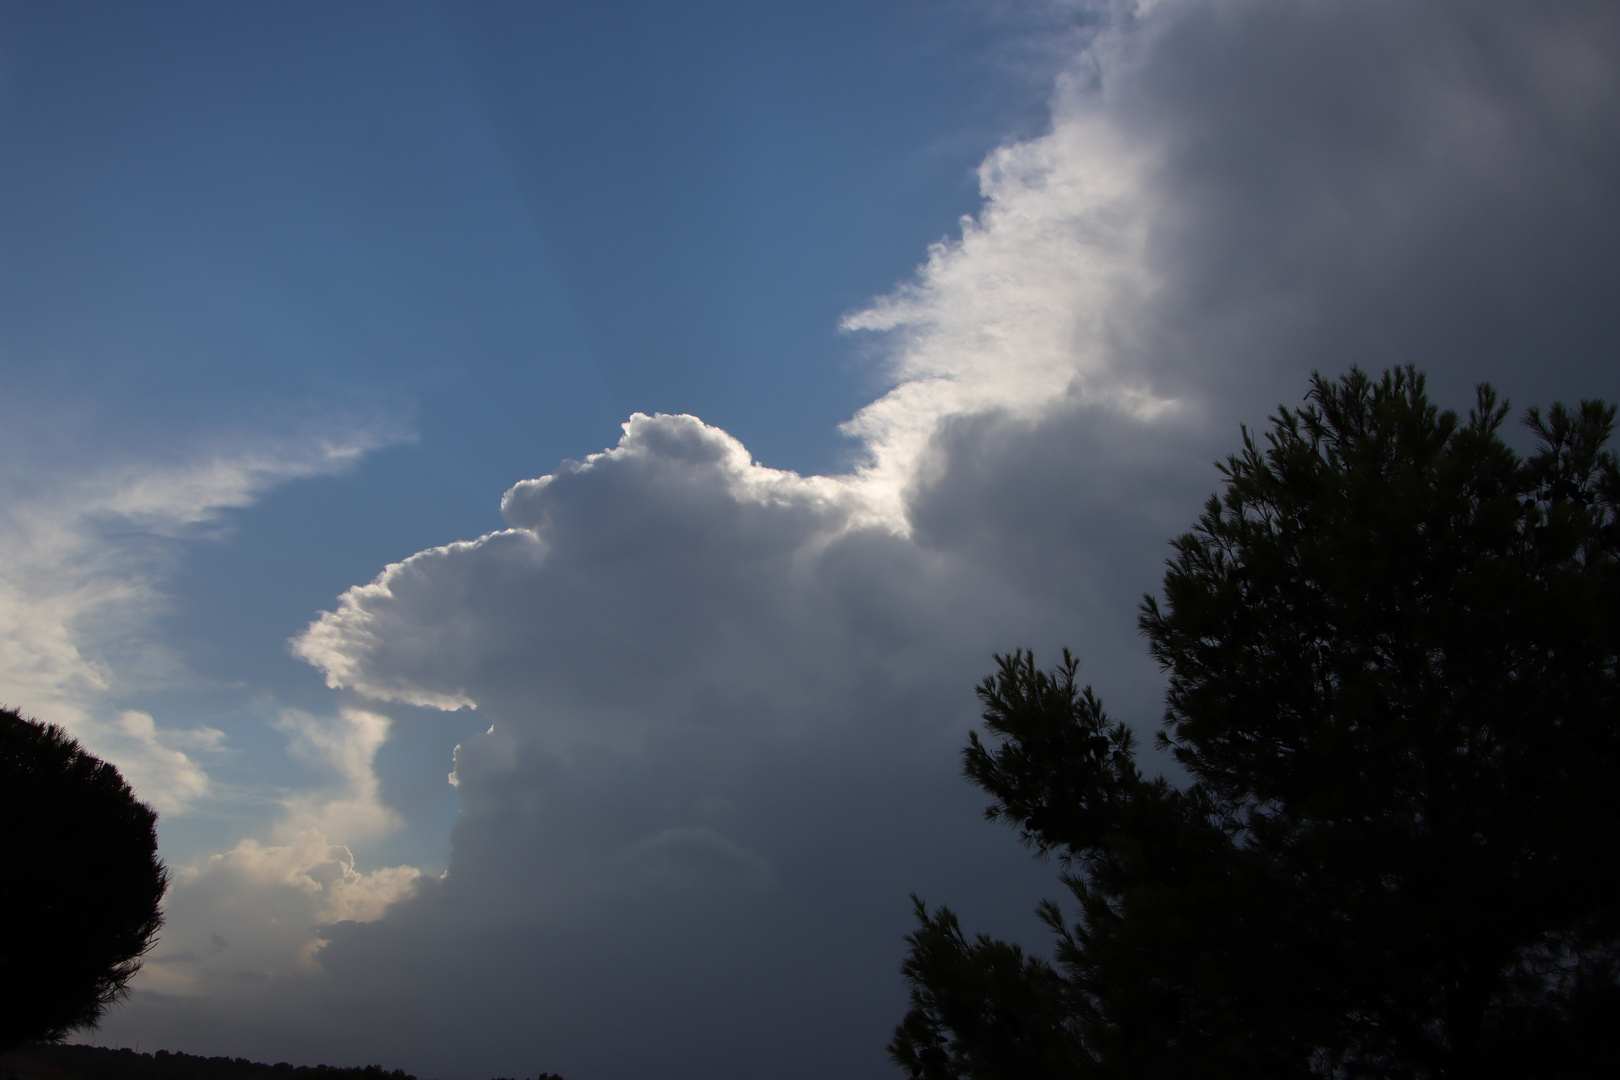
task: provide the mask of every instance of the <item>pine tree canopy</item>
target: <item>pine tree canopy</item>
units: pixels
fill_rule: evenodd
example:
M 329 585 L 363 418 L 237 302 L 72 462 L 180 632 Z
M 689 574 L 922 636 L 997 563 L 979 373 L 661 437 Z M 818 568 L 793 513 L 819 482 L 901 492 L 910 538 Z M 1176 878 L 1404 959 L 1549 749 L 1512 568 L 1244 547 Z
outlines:
M 93 1026 L 108 1007 L 121 999 L 162 923 L 160 904 L 169 876 L 157 856 L 156 813 L 136 797 L 115 766 L 89 754 L 60 727 L 36 722 L 0 706 L 0 923 L 6 936 L 0 952 L 0 1052 L 33 1040 L 59 1040 L 72 1030 Z
M 922 904 L 904 968 L 913 1001 L 889 1051 L 917 1079 L 1610 1077 L 1620 1075 L 1620 608 L 1620 468 L 1606 447 L 1616 410 L 1597 401 L 1525 414 L 1536 448 L 1523 458 L 1501 436 L 1509 407 L 1484 385 L 1466 418 L 1431 404 L 1422 375 L 1408 369 L 1314 380 L 1304 409 L 1280 409 L 1262 440 L 1247 431 L 1193 529 L 1175 541 L 1160 597 L 1145 598 L 1138 623 L 1169 681 L 1159 742 L 1169 776 L 1145 775 L 1129 727 L 1110 719 L 1069 656 L 1046 672 L 1024 650 L 1005 657 L 979 688 L 986 734 L 969 736 L 964 772 L 993 799 L 986 816 L 1010 824 L 1027 845 L 1058 860 L 1070 900 L 1040 909 L 1056 938 L 1050 959 L 983 936 L 970 940 L 951 911 Z

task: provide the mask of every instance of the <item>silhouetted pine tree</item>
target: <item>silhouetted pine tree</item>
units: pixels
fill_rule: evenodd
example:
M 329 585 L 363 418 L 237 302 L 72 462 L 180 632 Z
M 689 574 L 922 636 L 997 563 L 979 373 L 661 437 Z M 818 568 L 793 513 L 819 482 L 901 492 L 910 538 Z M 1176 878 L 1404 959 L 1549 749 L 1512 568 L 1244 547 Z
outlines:
M 1421 376 L 1408 367 L 1374 381 L 1357 371 L 1335 382 L 1316 377 L 1304 411 L 1280 410 L 1263 445 L 1248 434 L 1193 531 L 1177 539 L 1160 600 L 1146 598 L 1139 623 L 1169 679 L 1162 743 L 1190 778 L 1181 787 L 1140 773 L 1127 727 L 1110 721 L 1069 658 L 1049 673 L 1018 651 L 978 688 L 991 743 L 971 735 L 965 774 L 994 798 L 986 816 L 1012 824 L 1030 847 L 1058 856 L 1078 914 L 1041 908 L 1058 941 L 1052 961 L 985 937 L 969 940 L 950 911 L 923 907 L 905 966 L 913 1002 L 889 1049 L 914 1078 L 1572 1077 L 1620 1076 L 1620 573 L 1620 470 L 1606 446 L 1616 411 L 1595 401 L 1526 416 L 1540 449 L 1522 460 L 1498 435 L 1508 408 L 1485 386 L 1466 421 L 1431 404 Z
M 0 952 L 0 1051 L 31 1040 L 56 1040 L 72 1030 L 93 1025 L 106 1008 L 121 997 L 161 924 L 159 905 L 168 877 L 156 854 L 156 812 L 135 798 L 115 767 L 88 754 L 59 727 L 31 721 L 8 709 L 0 709 L 0 924 L 6 937 Z

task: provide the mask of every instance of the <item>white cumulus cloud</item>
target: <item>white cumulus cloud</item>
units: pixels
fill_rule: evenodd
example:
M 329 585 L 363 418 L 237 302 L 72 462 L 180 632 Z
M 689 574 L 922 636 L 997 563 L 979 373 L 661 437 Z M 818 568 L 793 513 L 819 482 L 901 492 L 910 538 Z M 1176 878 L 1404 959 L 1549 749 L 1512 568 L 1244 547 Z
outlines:
M 284 843 L 268 845 L 246 838 L 229 850 L 176 873 L 164 905 L 167 928 L 137 979 L 141 989 L 169 995 L 235 997 L 250 993 L 253 983 L 306 977 L 319 970 L 319 954 L 326 941 L 321 932 L 336 922 L 377 920 L 393 904 L 415 892 L 421 872 L 405 865 L 360 873 L 348 847 L 330 842 L 322 832 L 312 828 L 297 832 Z
M 1075 399 L 1151 419 L 1174 406 L 1128 364 L 1133 321 L 1152 283 L 1143 254 L 1149 226 L 1149 150 L 1127 136 L 1099 104 L 1070 88 L 1055 103 L 1052 132 L 1036 139 L 1001 147 L 979 169 L 984 207 L 976 218 L 963 218 L 960 237 L 935 243 L 916 279 L 843 320 L 844 329 L 889 334 L 888 364 L 899 386 L 861 410 L 844 428 L 864 441 L 870 459 L 861 473 L 895 517 L 903 516 L 900 494 L 913 479 L 940 424 L 955 415 L 995 409 L 1031 420 Z

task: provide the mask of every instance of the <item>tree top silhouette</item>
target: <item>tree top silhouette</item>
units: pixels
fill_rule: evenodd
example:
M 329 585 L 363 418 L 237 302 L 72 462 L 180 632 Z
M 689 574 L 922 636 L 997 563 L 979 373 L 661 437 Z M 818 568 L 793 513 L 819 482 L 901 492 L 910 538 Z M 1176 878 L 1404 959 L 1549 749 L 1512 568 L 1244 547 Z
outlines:
M 0 1051 L 28 1041 L 61 1039 L 71 1030 L 92 1026 L 110 1005 L 121 999 L 162 922 L 159 905 L 167 883 L 167 871 L 157 857 L 156 812 L 137 799 L 115 767 L 89 754 L 60 727 L 34 721 L 0 707 L 0 923 L 7 941 L 0 953 Z
M 1616 410 L 1597 401 L 1525 415 L 1539 448 L 1523 459 L 1500 436 L 1509 407 L 1484 385 L 1466 418 L 1434 406 L 1417 371 L 1314 379 L 1305 409 L 1280 409 L 1262 441 L 1248 431 L 1193 530 L 1175 540 L 1160 598 L 1145 598 L 1139 624 L 1169 680 L 1159 743 L 1186 772 L 1181 783 L 1142 774 L 1130 729 L 1109 719 L 1069 655 L 1049 673 L 1017 651 L 980 688 L 987 738 L 970 735 L 964 771 L 993 798 L 987 816 L 1010 823 L 1028 845 L 1058 857 L 1078 914 L 1042 905 L 1058 944 L 1052 961 L 985 937 L 969 941 L 952 912 L 922 906 L 905 969 L 913 1003 L 889 1050 L 912 1077 L 1585 1077 L 1620 1073 L 1613 1021 L 1620 1012 L 1620 471 L 1607 445 Z

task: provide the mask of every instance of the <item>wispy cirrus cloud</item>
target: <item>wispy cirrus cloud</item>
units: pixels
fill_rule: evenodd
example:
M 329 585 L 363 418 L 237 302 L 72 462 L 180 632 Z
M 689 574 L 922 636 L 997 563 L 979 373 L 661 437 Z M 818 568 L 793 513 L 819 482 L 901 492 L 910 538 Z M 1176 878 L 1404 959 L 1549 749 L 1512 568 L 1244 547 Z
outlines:
M 164 580 L 173 563 L 176 542 L 203 539 L 220 526 L 225 512 L 250 505 L 278 483 L 345 471 L 369 451 L 403 437 L 397 425 L 353 425 L 341 435 L 279 440 L 265 438 L 244 446 L 197 450 L 168 460 L 77 466 L 14 458 L 0 480 L 0 701 L 68 728 L 92 750 L 117 764 L 139 793 L 165 814 L 183 811 L 209 792 L 206 758 L 223 746 L 223 734 L 215 728 L 171 729 L 147 713 L 119 707 L 130 695 L 187 679 L 182 660 L 165 647 L 151 624 L 165 608 Z

